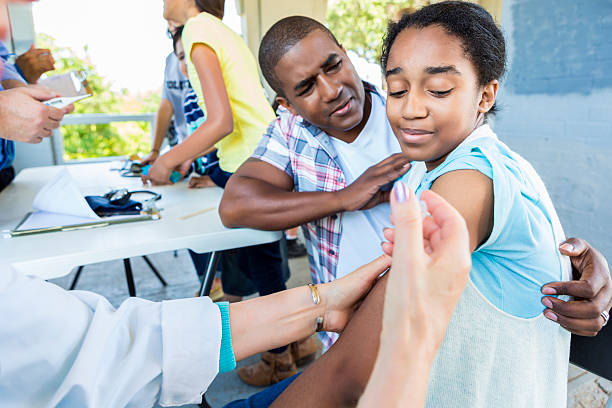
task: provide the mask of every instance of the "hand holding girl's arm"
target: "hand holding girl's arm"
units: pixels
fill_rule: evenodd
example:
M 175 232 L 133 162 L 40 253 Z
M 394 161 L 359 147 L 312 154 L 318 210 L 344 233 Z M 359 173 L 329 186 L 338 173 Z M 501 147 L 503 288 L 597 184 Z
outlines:
M 468 233 L 464 219 L 455 208 L 435 193 L 426 190 L 421 197 L 426 202 L 430 216 L 421 221 L 421 210 L 413 192 L 398 182 L 392 195 L 392 216 L 395 225 L 393 255 L 393 261 L 385 297 L 383 321 L 379 353 L 367 387 L 359 403 L 360 407 L 380 406 L 399 407 L 419 407 L 424 405 L 430 368 L 458 300 L 467 282 L 471 263 Z
M 346 276 L 333 282 L 317 285 L 321 301 L 318 305 L 314 303 L 311 291 L 308 287 L 300 287 L 245 301 L 230 304 L 230 326 L 234 353 L 237 361 L 259 352 L 284 345 L 312 335 L 315 331 L 318 317 L 323 317 L 323 331 L 342 331 L 359 302 L 369 291 L 379 275 L 390 266 L 391 260 L 389 256 L 384 255 Z

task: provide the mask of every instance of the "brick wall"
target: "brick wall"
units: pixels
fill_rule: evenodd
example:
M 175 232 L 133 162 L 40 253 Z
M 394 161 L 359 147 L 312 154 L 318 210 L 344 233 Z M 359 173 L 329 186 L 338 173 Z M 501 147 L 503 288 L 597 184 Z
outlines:
M 612 261 L 612 0 L 503 0 L 502 25 L 508 44 L 509 71 L 503 83 L 499 98 L 501 111 L 492 124 L 500 138 L 532 163 L 546 183 L 568 236 L 581 236 L 590 241 Z

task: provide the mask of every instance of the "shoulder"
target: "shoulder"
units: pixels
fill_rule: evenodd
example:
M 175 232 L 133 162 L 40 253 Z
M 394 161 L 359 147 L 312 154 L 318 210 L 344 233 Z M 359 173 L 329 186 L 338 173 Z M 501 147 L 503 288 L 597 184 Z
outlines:
M 179 61 L 174 53 L 175 52 L 170 52 L 166 58 L 166 69 L 171 65 Z
M 213 45 L 226 39 L 229 33 L 233 33 L 233 31 L 226 26 L 217 18 L 207 13 L 203 12 L 196 16 L 189 19 L 186 23 L 183 30 L 183 43 L 188 45 L 189 48 L 195 43 L 201 42 Z
M 494 198 L 494 188 L 492 179 L 478 170 L 472 169 L 459 169 L 443 173 L 435 181 L 430 189 L 439 194 L 455 207 L 464 218 L 468 227 L 470 238 L 470 247 L 473 251 L 489 237 L 493 226 Z
M 180 73 L 178 60 L 174 54 L 173 52 L 166 57 L 165 71 L 165 75 L 166 77 L 173 76 L 178 76 L 178 73 Z
M 253 156 L 259 158 L 269 155 L 281 155 L 285 156 L 288 154 L 287 139 L 281 127 L 281 118 L 277 117 L 272 121 L 269 124 L 261 138 Z
M 281 106 L 279 106 L 277 110 L 278 118 L 272 122 L 277 124 L 278 131 L 280 131 L 287 139 L 292 138 L 296 138 L 300 137 L 302 131 L 304 131 L 308 128 L 313 126 L 300 116 L 292 113 L 287 109 Z

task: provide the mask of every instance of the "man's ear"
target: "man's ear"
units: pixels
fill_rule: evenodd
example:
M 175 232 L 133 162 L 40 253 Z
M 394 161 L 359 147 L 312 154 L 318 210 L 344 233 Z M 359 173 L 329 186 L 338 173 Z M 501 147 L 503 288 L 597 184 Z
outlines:
M 499 84 L 498 80 L 493 80 L 487 84 L 482 88 L 480 102 L 479 101 L 478 111 L 482 113 L 487 113 L 493 106 L 495 102 L 498 90 Z
M 277 95 L 275 99 L 278 104 L 283 107 L 290 111 L 293 115 L 299 115 L 291 105 L 289 101 L 284 97 L 280 96 Z

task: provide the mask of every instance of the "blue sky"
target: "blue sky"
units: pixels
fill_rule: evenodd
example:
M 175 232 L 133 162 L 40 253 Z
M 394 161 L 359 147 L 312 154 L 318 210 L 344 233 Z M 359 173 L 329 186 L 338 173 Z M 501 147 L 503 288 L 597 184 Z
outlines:
M 171 40 L 165 36 L 166 24 L 162 16 L 163 6 L 162 0 L 41 0 L 33 4 L 34 23 L 36 32 L 46 33 L 54 37 L 59 45 L 71 47 L 79 54 L 83 54 L 83 45 L 89 45 L 89 53 L 100 74 L 109 79 L 119 88 L 126 88 L 133 93 L 161 88 L 165 57 L 172 49 Z M 227 1 L 225 23 L 240 32 L 240 19 L 236 14 L 234 1 Z

